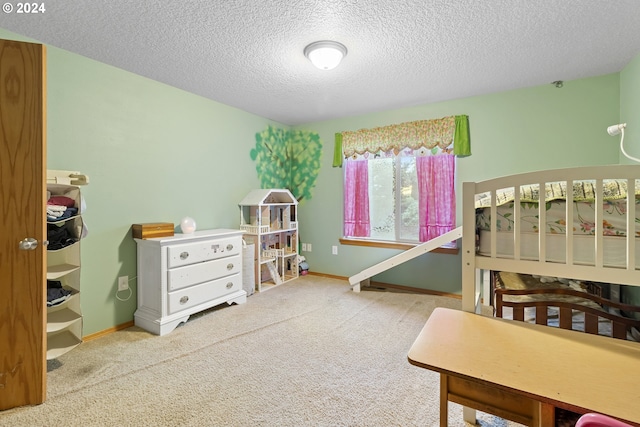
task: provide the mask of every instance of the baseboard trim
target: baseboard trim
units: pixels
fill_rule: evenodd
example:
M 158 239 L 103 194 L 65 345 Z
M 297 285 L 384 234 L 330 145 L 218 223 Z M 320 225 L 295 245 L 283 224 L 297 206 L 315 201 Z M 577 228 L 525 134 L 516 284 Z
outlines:
M 405 292 L 438 296 L 448 297 L 461 300 L 462 296 L 459 294 L 454 294 L 426 289 L 392 284 L 381 282 L 370 281 L 368 286 L 366 285 L 362 285 L 361 290 L 365 290 L 368 288 L 382 290 L 387 289 Z M 325 277 L 348 281 L 347 277 L 340 276 L 310 271 L 308 274 L 312 275 Z
M 324 273 L 316 272 L 309 271 L 308 273 L 309 275 L 318 276 L 336 279 L 340 280 L 344 280 L 348 282 L 348 277 L 341 276 L 329 274 Z
M 426 289 L 392 284 L 371 281 L 369 286 L 363 285 L 360 290 L 365 290 L 368 288 L 389 289 L 398 291 L 437 296 L 447 297 L 457 299 L 462 299 L 462 296 L 458 294 L 454 294 Z
M 134 320 L 109 328 L 105 330 L 94 333 L 83 337 L 83 342 L 85 342 L 93 340 L 127 328 L 134 326 Z

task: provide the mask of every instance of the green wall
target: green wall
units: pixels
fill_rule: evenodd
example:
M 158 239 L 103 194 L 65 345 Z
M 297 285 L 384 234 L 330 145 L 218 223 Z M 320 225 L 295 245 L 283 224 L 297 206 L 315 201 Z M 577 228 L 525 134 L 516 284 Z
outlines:
M 189 216 L 196 220 L 198 229 L 219 228 L 237 228 L 239 223 L 238 203 L 252 188 L 259 188 L 255 167 L 249 156 L 250 149 L 255 145 L 255 134 L 270 125 L 283 126 L 271 121 L 51 46 L 47 46 L 47 163 L 49 169 L 76 170 L 88 175 L 91 183 L 82 189 L 87 207 L 84 217 L 90 233 L 82 242 L 81 301 L 84 318 L 84 336 L 131 321 L 136 307 L 136 279 L 130 282 L 134 294 L 124 302 L 116 298 L 117 278 L 122 275 L 137 277 L 136 246 L 130 230 L 133 223 L 168 222 L 179 224 L 182 217 Z M 29 40 L 1 30 L 0 38 Z M 124 300 L 129 293 L 120 291 L 117 295 Z
M 194 218 L 199 229 L 216 228 L 237 228 L 239 222 L 238 203 L 251 189 L 259 187 L 254 166 L 247 153 L 254 144 L 254 133 L 268 125 L 267 120 L 124 71 L 58 49 L 48 49 L 48 168 L 78 170 L 90 176 L 90 184 L 83 190 L 88 208 L 84 217 L 89 229 L 89 236 L 82 241 L 82 304 L 85 315 L 85 335 L 132 320 L 136 305 L 135 294 L 127 302 L 115 299 L 118 276 L 136 277 L 136 246 L 129 229 L 133 223 L 166 222 L 178 224 L 185 215 Z M 126 298 L 126 291 L 117 295 Z
M 340 245 L 342 213 L 342 169 L 331 167 L 333 148 L 331 142 L 336 132 L 381 126 L 415 120 L 437 118 L 450 115 L 467 114 L 470 121 L 472 156 L 459 159 L 457 165 L 457 194 L 460 201 L 462 182 L 481 180 L 520 172 L 585 165 L 618 164 L 618 150 L 606 132 L 606 127 L 617 122 L 619 115 L 619 75 L 616 73 L 595 78 L 566 82 L 561 90 L 550 84 L 542 86 L 475 97 L 305 125 L 303 127 L 318 132 L 325 145 L 325 153 L 314 196 L 301 210 L 300 227 L 301 242 L 312 242 L 313 252 L 305 254 L 312 270 L 343 276 L 350 276 L 399 252 L 387 249 Z M 426 254 L 374 277 L 376 281 L 454 293 L 461 292 L 461 255 Z M 332 245 L 338 245 L 338 256 L 331 255 Z M 461 210 L 458 209 L 458 223 L 461 223 Z
M 638 115 L 640 111 L 640 55 L 639 55 L 627 65 L 620 74 L 620 115 L 619 122 L 612 122 L 611 125 L 618 123 L 628 123 L 625 132 L 624 147 L 626 152 L 633 157 L 640 157 L 640 118 Z M 620 163 L 627 164 L 633 164 L 636 163 L 628 159 L 619 151 Z M 619 146 L 619 136 L 610 141 L 618 148 Z
M 116 298 L 117 278 L 122 275 L 137 276 L 135 243 L 130 235 L 131 224 L 146 222 L 179 222 L 184 215 L 194 217 L 200 229 L 239 226 L 238 202 L 252 189 L 260 186 L 249 152 L 255 144 L 255 134 L 270 125 L 285 126 L 239 110 L 50 46 L 47 51 L 48 169 L 78 170 L 90 176 L 90 184 L 82 190 L 88 205 L 84 216 L 90 233 L 82 243 L 82 306 L 85 317 L 84 330 L 85 336 L 131 321 L 136 307 L 136 280 L 131 281 L 134 294 L 125 302 Z M 334 133 L 457 114 L 469 114 L 473 155 L 458 161 L 458 190 L 463 181 L 482 179 L 519 172 L 558 167 L 619 163 L 618 149 L 604 129 L 620 120 L 620 74 L 566 82 L 561 90 L 549 85 L 298 126 L 295 128 L 319 133 L 323 146 L 322 163 L 312 198 L 301 205 L 299 215 L 301 242 L 313 243 L 313 252 L 305 253 L 311 271 L 347 277 L 394 254 L 399 251 L 339 245 L 342 229 L 342 169 L 331 167 Z M 374 280 L 455 293 L 460 292 L 460 255 L 428 254 L 378 276 Z M 0 29 L 0 38 L 29 40 Z M 333 244 L 339 247 L 339 255 L 330 255 Z

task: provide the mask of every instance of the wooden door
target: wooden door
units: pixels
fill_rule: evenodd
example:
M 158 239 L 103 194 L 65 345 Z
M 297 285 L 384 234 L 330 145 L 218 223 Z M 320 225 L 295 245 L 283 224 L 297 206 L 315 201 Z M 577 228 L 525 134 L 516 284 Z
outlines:
M 18 406 L 43 403 L 46 395 L 46 252 L 43 243 L 46 239 L 45 210 L 46 165 L 45 154 L 45 49 L 42 45 L 4 40 L 0 40 L 0 404 L 0 410 Z M 20 249 L 20 242 L 27 238 L 37 239 L 38 245 L 33 249 Z

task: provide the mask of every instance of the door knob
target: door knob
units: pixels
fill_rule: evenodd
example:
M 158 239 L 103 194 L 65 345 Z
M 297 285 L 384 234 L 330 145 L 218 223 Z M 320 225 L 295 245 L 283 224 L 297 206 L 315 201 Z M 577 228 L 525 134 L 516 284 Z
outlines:
M 34 250 L 36 249 L 38 245 L 38 241 L 36 239 L 32 238 L 25 238 L 25 239 L 19 242 L 19 248 L 22 250 Z

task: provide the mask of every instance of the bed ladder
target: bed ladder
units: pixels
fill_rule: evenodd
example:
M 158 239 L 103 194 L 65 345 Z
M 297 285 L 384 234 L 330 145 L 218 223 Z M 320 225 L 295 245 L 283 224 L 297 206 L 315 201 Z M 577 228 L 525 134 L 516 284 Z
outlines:
M 462 238 L 462 226 L 448 232 L 428 241 L 422 243 L 412 248 L 385 260 L 364 270 L 357 274 L 350 277 L 349 282 L 354 292 L 359 292 L 361 289 L 361 283 L 368 284 L 370 278 L 391 268 L 399 265 L 416 257 L 440 247 L 447 243 Z

